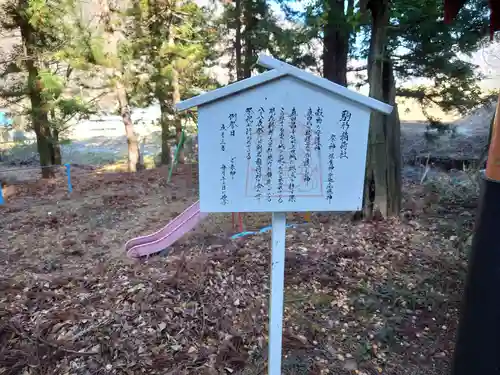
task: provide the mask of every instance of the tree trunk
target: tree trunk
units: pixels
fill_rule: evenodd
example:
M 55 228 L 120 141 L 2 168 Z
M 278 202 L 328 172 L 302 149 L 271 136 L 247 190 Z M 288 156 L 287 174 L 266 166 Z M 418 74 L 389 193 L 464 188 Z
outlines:
M 161 95 L 159 98 L 160 103 L 161 117 L 160 115 L 161 135 L 162 140 L 161 145 L 161 164 L 166 165 L 170 164 L 171 160 L 169 141 L 170 141 L 170 118 L 169 120 L 171 109 L 167 102 L 166 102 Z
M 174 110 L 173 106 L 175 106 L 181 99 L 179 80 L 179 75 L 177 70 L 175 60 L 175 56 L 172 65 L 171 85 L 172 89 L 172 105 L 171 114 L 172 114 L 175 127 L 176 137 L 176 144 L 179 145 L 183 129 L 182 128 L 182 122 L 178 112 Z M 169 42 L 173 50 L 175 47 L 175 30 L 172 23 L 169 32 Z M 182 144 L 177 153 L 177 163 L 184 164 L 185 160 L 183 146 Z
M 402 168 L 402 159 L 400 143 L 401 135 L 400 122 L 396 100 L 396 87 L 393 66 L 390 59 L 384 60 L 383 75 L 384 79 L 383 83 L 384 101 L 394 107 L 393 112 L 389 115 L 383 116 L 384 122 L 384 127 L 386 136 L 388 164 L 387 173 L 388 215 L 393 216 L 397 216 L 401 210 L 402 190 L 402 178 L 401 174 Z
M 180 89 L 179 85 L 178 74 L 174 66 L 172 73 L 172 84 L 173 90 L 172 94 L 173 104 L 174 105 L 180 101 Z M 181 119 L 179 115 L 176 111 L 172 111 L 174 116 L 174 120 L 176 133 L 176 144 L 179 146 L 182 136 L 182 123 Z M 180 144 L 180 149 L 178 150 L 177 157 L 177 162 L 181 164 L 185 164 L 184 146 Z
M 113 13 L 110 8 L 108 0 L 99 0 L 100 8 L 100 14 L 101 20 L 104 26 L 105 34 L 105 42 L 104 51 L 110 65 L 106 70 L 109 79 L 114 81 L 115 93 L 118 101 L 120 113 L 124 124 L 128 148 L 128 172 L 134 172 L 143 167 L 140 165 L 141 159 L 139 155 L 139 145 L 133 127 L 128 99 L 128 95 L 125 87 L 122 81 L 122 67 L 118 51 L 121 34 L 116 27 L 117 22 L 112 19 Z
M 51 158 L 51 163 L 54 165 L 61 165 L 62 163 L 61 149 L 59 141 L 59 131 L 55 125 L 55 121 L 56 117 L 55 110 L 52 108 L 50 112 L 49 122 L 51 123 L 51 133 L 49 147 Z
M 28 81 L 29 97 L 31 105 L 31 117 L 32 125 L 36 135 L 38 153 L 39 153 L 42 178 L 51 178 L 53 175 L 53 171 L 50 167 L 51 163 L 50 146 L 50 127 L 47 109 L 42 93 L 43 88 L 36 61 L 37 59 L 37 52 L 35 47 L 37 43 L 37 38 L 36 33 L 27 17 L 24 11 L 18 19 L 25 55 L 25 62 L 28 73 Z M 27 8 L 29 4 L 25 1 L 21 1 L 19 6 Z
M 252 6 L 252 1 L 248 0 L 244 2 L 244 31 L 243 35 L 244 43 L 244 51 L 243 74 L 243 78 L 247 78 L 251 77 L 251 73 L 253 62 L 253 42 L 252 37 L 253 31 L 255 24 L 255 19 L 253 15 Z
M 52 165 L 50 146 L 50 131 L 48 115 L 44 108 L 43 101 L 40 90 L 35 88 L 36 89 L 30 89 L 31 113 L 31 117 L 33 128 L 35 132 L 37 141 L 37 150 L 39 154 L 42 178 L 47 179 L 53 177 L 54 174 L 52 168 L 49 167 Z M 36 82 L 34 86 L 39 84 L 38 70 L 35 66 L 33 71 L 29 70 L 29 81 Z M 26 65 L 30 65 L 28 61 Z
M 347 4 L 347 13 L 344 7 L 344 0 L 329 0 L 326 4 L 326 24 L 324 29 L 323 58 L 323 76 L 329 80 L 347 87 L 347 64 L 349 48 L 350 28 L 347 19 L 346 13 L 349 14 L 353 11 L 353 0 L 349 0 Z
M 53 165 L 61 165 L 62 163 L 61 147 L 59 141 L 59 131 L 56 129 L 52 129 L 51 136 L 51 140 L 49 146 L 51 157 L 51 161 Z
M 363 213 L 366 218 L 371 218 L 379 216 L 386 217 L 399 214 L 401 194 L 400 171 L 401 164 L 400 157 L 399 135 L 397 110 L 395 108 L 391 116 L 387 117 L 379 112 L 372 112 L 370 127 L 367 161 Z M 371 0 L 368 4 L 372 17 L 372 31 L 368 63 L 370 91 L 370 96 L 381 101 L 391 100 L 395 97 L 394 78 L 391 65 L 386 54 L 387 31 L 390 9 L 390 0 Z
M 242 50 L 241 29 L 242 25 L 241 24 L 241 0 L 235 0 L 235 29 L 236 33 L 234 46 L 235 50 L 236 64 L 235 62 L 236 68 L 236 76 L 238 81 L 244 78 L 242 63 Z
M 139 146 L 136 135 L 133 128 L 133 122 L 131 118 L 131 114 L 130 109 L 128 102 L 128 98 L 127 93 L 124 87 L 121 82 L 117 79 L 115 86 L 116 93 L 119 106 L 120 113 L 125 127 L 125 131 L 127 139 L 128 149 L 128 172 L 135 172 L 139 169 L 141 169 L 140 160 L 139 150 Z

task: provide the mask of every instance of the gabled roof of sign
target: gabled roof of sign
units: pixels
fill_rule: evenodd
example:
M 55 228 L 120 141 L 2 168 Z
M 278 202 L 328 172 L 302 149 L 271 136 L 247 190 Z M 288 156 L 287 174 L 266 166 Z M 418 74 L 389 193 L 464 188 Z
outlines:
M 233 83 L 221 88 L 211 91 L 202 94 L 178 103 L 175 109 L 182 111 L 194 107 L 203 105 L 265 83 L 279 78 L 285 76 L 292 76 L 299 80 L 321 88 L 325 90 L 372 109 L 387 114 L 392 113 L 393 107 L 387 104 L 358 93 L 328 80 L 307 72 L 281 61 L 265 55 L 260 55 L 257 64 L 272 69 L 264 73 Z

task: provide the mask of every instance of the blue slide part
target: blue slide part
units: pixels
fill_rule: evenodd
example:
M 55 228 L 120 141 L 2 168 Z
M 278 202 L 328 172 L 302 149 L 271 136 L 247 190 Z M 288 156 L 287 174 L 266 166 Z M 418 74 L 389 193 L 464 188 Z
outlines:
M 235 239 L 243 237 L 249 235 L 255 234 L 258 232 L 240 232 L 242 233 L 238 233 L 232 236 L 231 235 L 231 239 Z
M 234 239 L 235 239 L 243 237 L 250 235 L 261 234 L 268 232 L 272 230 L 272 226 L 267 226 L 257 231 L 259 232 L 252 232 L 248 231 L 235 234 L 229 238 Z M 285 228 L 294 228 L 302 224 L 289 224 L 285 226 L 287 227 Z M 308 222 L 304 223 L 303 224 L 308 224 L 306 223 Z

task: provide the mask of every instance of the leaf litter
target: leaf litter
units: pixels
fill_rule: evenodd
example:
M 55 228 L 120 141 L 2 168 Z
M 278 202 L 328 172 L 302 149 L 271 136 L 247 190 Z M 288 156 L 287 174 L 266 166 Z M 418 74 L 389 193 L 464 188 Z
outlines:
M 267 361 L 270 234 L 228 240 L 231 231 L 230 218 L 214 215 L 174 247 L 167 257 L 157 256 L 140 261 L 127 260 L 122 248 L 127 239 L 160 228 L 198 198 L 179 174 L 171 185 L 165 183 L 167 171 L 160 168 L 135 174 L 99 174 L 95 171 L 74 171 L 74 194 L 69 198 L 64 190 L 64 176 L 47 184 L 38 182 L 28 188 L 23 185 L 9 189 L 8 204 L 0 209 L 0 374 L 243 374 L 265 374 Z M 406 207 L 413 212 L 401 220 L 353 222 L 346 216 L 330 217 L 287 231 L 285 290 L 283 374 L 441 374 L 447 371 L 451 357 L 466 263 L 464 254 L 457 251 L 455 238 L 465 227 L 451 225 L 456 213 L 443 203 L 429 215 L 414 208 L 414 197 L 419 195 L 416 186 L 406 186 Z M 256 222 L 270 219 L 266 216 L 249 218 Z M 447 232 L 442 234 L 441 227 L 446 224 Z

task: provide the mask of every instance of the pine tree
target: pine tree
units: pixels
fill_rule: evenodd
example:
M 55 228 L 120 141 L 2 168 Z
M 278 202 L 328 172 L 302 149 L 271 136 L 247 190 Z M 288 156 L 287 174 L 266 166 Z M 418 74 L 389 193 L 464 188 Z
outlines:
M 102 27 L 100 35 L 103 41 L 103 55 L 96 59 L 96 63 L 103 67 L 105 75 L 113 88 L 116 96 L 119 107 L 119 111 L 124 124 L 128 148 L 128 169 L 130 173 L 142 168 L 137 137 L 134 131 L 133 122 L 131 116 L 131 109 L 129 103 L 129 94 L 126 83 L 125 70 L 122 53 L 122 49 L 125 42 L 125 36 L 124 25 L 127 20 L 119 6 L 111 0 L 99 0 L 100 26 Z
M 421 104 L 425 114 L 428 105 L 437 105 L 445 111 L 459 111 L 462 115 L 485 102 L 478 84 L 482 77 L 477 71 L 477 66 L 464 60 L 463 56 L 469 56 L 480 48 L 489 33 L 489 26 L 487 0 L 473 0 L 468 2 L 468 6 L 462 10 L 453 24 L 445 24 L 442 20 L 443 0 L 420 0 L 416 2 L 408 0 L 396 0 L 391 11 L 391 22 L 387 32 L 389 40 L 387 50 L 393 64 L 394 74 L 399 81 L 404 82 L 414 77 L 427 79 L 431 84 L 406 89 L 398 88 L 397 96 L 417 99 Z M 429 116 L 430 121 L 436 120 Z
M 314 41 L 322 47 L 321 53 L 306 54 L 304 63 L 320 67 L 320 73 L 326 78 L 343 86 L 347 86 L 347 64 L 349 55 L 352 50 L 351 45 L 355 37 L 359 14 L 358 2 L 353 0 L 315 0 L 307 3 L 301 11 L 294 10 L 289 6 L 296 1 L 280 0 L 281 5 L 289 21 L 293 22 L 300 31 L 299 35 L 308 38 L 310 43 Z
M 129 42 L 127 47 L 131 57 L 128 69 L 130 73 L 130 82 L 134 88 L 133 97 L 135 102 L 142 107 L 158 100 L 161 111 L 162 147 L 161 160 L 162 164 L 170 164 L 170 154 L 169 143 L 174 133 L 175 140 L 179 143 L 182 131 L 182 117 L 176 112 L 174 107 L 183 97 L 191 96 L 199 90 L 213 87 L 215 82 L 211 80 L 205 71 L 214 57 L 216 37 L 216 31 L 210 23 L 210 14 L 208 10 L 200 7 L 193 1 L 179 1 L 149 0 L 145 1 L 134 1 L 131 11 L 134 21 L 129 30 Z M 179 161 L 183 162 L 182 151 L 179 155 Z
M 67 90 L 74 84 L 71 80 L 72 68 L 66 61 L 65 74 L 61 74 L 61 72 L 58 68 L 61 64 L 54 62 L 54 67 L 40 72 L 41 79 L 44 88 L 42 93 L 48 109 L 48 118 L 50 129 L 50 145 L 49 149 L 50 153 L 51 165 L 62 165 L 61 144 L 61 136 L 64 137 L 74 123 L 89 116 L 95 112 L 93 100 L 87 99 L 78 94 L 74 94 L 73 90 Z
M 252 1 L 248 0 L 236 0 L 228 2 L 224 2 L 222 15 L 218 21 L 221 37 L 224 47 L 222 53 L 230 58 L 226 65 L 230 73 L 230 80 L 238 80 L 250 77 L 254 69 L 259 70 L 256 64 L 259 52 L 267 52 L 278 58 L 300 67 L 307 67 L 314 64 L 313 49 L 310 36 L 305 28 L 298 24 L 284 25 L 277 16 L 271 10 L 269 3 L 265 0 Z
M 460 58 L 460 54 L 469 54 L 477 49 L 482 41 L 486 31 L 487 14 L 481 0 L 471 3 L 471 8 L 461 13 L 459 22 L 453 26 L 445 25 L 439 17 L 442 12 L 442 1 L 435 0 L 407 1 L 368 0 L 361 3 L 369 10 L 372 20 L 370 27 L 370 41 L 365 42 L 364 54 L 368 60 L 368 78 L 370 85 L 370 95 L 396 106 L 396 96 L 416 98 L 421 104 L 424 114 L 429 104 L 436 104 L 446 111 L 454 110 L 464 113 L 480 105 L 483 101 L 478 82 L 480 76 L 476 73 L 473 65 Z M 373 113 L 371 122 L 367 166 L 364 212 L 366 216 L 370 217 L 378 213 L 385 217 L 399 214 L 401 198 L 401 161 L 399 141 L 400 133 L 397 105 L 394 112 L 388 117 Z M 396 79 L 403 82 L 417 77 L 429 80 L 430 84 L 423 86 L 404 89 L 396 86 Z M 437 120 L 429 116 L 430 124 L 437 124 Z
M 70 120 L 90 110 L 84 101 L 74 96 L 70 99 L 64 93 L 72 70 L 70 64 L 75 60 L 65 60 L 70 56 L 74 56 L 75 47 L 74 20 L 73 16 L 74 5 L 71 1 L 35 0 L 20 0 L 3 3 L 4 18 L 2 20 L 3 29 L 11 32 L 20 31 L 21 43 L 14 47 L 10 56 L 2 61 L 2 78 L 7 82 L 0 91 L 0 96 L 11 102 L 19 102 L 28 97 L 30 104 L 29 109 L 25 112 L 30 118 L 30 127 L 35 131 L 43 178 L 48 178 L 53 174 L 50 165 L 56 165 L 61 163 L 59 136 L 67 127 Z M 64 68 L 65 74 L 61 73 Z
M 323 41 L 324 48 L 322 58 L 324 76 L 342 84 L 347 68 L 345 41 L 350 38 L 352 44 L 348 50 L 351 57 L 367 60 L 368 81 L 371 95 L 380 100 L 396 105 L 396 95 L 418 99 L 425 114 L 430 104 L 436 104 L 446 111 L 457 110 L 463 114 L 484 102 L 478 83 L 480 76 L 474 70 L 474 65 L 467 62 L 461 57 L 477 50 L 488 30 L 486 0 L 472 0 L 453 25 L 444 25 L 441 16 L 443 11 L 441 0 L 363 0 L 358 2 L 326 0 L 310 3 L 304 12 L 288 11 L 287 2 L 282 0 L 290 20 L 303 24 L 311 37 Z M 400 173 L 401 165 L 399 145 L 399 117 L 396 109 L 390 116 L 386 117 L 375 114 L 372 119 L 365 200 L 365 215 L 371 216 L 377 211 L 384 216 L 397 215 L 399 211 L 401 192 Z M 409 89 L 399 85 L 417 78 L 429 80 L 432 84 Z M 353 48 L 353 40 L 358 36 L 363 36 L 361 49 Z M 437 124 L 436 119 L 429 117 L 431 124 Z

